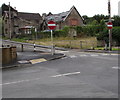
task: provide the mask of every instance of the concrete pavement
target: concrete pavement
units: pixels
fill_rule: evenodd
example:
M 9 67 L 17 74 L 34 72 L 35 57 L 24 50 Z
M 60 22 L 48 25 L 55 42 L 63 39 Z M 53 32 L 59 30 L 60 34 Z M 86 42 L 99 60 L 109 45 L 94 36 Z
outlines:
M 37 51 L 35 52 L 29 51 L 25 52 L 17 52 L 17 60 L 14 62 L 8 65 L 3 65 L 2 69 L 3 67 L 3 69 L 15 67 L 19 67 L 24 65 L 27 64 L 35 64 L 43 62 L 52 60 L 59 59 L 66 56 L 65 55 L 65 54 L 60 53 L 56 53 L 53 55 L 49 52 Z

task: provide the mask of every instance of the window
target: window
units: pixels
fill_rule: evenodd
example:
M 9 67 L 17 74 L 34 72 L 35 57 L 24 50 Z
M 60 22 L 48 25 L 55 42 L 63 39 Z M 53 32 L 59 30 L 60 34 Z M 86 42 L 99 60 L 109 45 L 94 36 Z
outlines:
M 70 21 L 70 25 L 73 26 L 77 26 L 78 24 L 78 20 L 76 19 L 71 19 Z

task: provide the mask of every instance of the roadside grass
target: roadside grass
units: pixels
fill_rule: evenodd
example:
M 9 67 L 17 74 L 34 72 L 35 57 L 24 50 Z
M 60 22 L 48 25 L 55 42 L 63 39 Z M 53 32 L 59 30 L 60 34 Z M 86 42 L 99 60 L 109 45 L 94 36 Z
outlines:
M 97 41 L 96 37 L 91 37 L 77 38 L 63 37 L 55 37 L 53 40 L 53 44 L 58 47 L 71 48 L 72 48 L 75 49 L 73 48 L 79 49 L 77 48 L 82 49 L 88 48 L 95 47 L 97 46 Z M 29 43 L 33 43 L 41 45 L 46 45 L 47 46 L 52 44 L 51 41 L 51 39 L 49 38 L 45 38 L 43 39 L 36 40 L 32 40 L 26 41 Z
M 54 37 L 53 39 L 53 44 L 57 47 L 61 47 L 75 49 L 92 49 L 94 48 L 96 50 L 104 50 L 104 47 L 97 47 L 98 42 L 96 38 L 97 37 L 85 37 L 77 38 L 63 37 Z M 51 42 L 51 38 L 46 38 L 34 40 L 28 40 L 25 38 L 20 38 L 22 39 L 18 38 L 13 38 L 12 41 L 21 42 L 36 44 L 41 45 L 50 46 L 52 44 Z M 113 46 L 112 51 L 120 51 L 120 47 L 114 47 Z M 6 40 L 8 38 L 2 38 Z
M 118 47 L 113 47 L 112 50 L 115 51 L 120 51 L 120 48 Z
M 24 38 L 22 39 L 17 38 L 13 38 L 12 41 L 21 42 L 27 42 Z
M 112 47 L 112 51 L 120 51 L 120 48 L 118 47 Z M 104 47 L 96 47 L 95 50 L 104 50 Z
M 53 44 L 57 47 L 71 48 L 76 49 L 90 49 L 92 47 L 97 47 L 97 41 L 96 37 L 84 37 L 78 38 L 64 37 L 54 37 L 53 40 Z M 46 38 L 34 40 L 28 40 L 25 38 L 13 38 L 12 41 L 21 42 L 30 43 L 35 44 L 48 46 L 52 45 L 51 38 Z M 8 38 L 2 38 L 6 40 Z

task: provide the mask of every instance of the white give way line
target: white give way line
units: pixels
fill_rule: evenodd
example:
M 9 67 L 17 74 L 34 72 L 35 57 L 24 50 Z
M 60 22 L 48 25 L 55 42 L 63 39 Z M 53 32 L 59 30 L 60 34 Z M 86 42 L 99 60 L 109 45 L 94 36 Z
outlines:
M 6 85 L 15 84 L 19 83 L 32 81 L 39 80 L 42 78 L 36 78 L 34 79 L 29 79 L 17 81 L 11 82 L 0 84 L 1 85 Z M 68 73 L 55 75 L 51 76 L 49 76 L 53 78 L 65 76 L 74 75 L 80 74 L 80 72 L 71 72 L 73 73 Z
M 72 72 L 74 73 L 69 73 L 56 75 L 50 77 L 59 77 L 64 76 L 73 75 L 80 74 L 80 72 Z

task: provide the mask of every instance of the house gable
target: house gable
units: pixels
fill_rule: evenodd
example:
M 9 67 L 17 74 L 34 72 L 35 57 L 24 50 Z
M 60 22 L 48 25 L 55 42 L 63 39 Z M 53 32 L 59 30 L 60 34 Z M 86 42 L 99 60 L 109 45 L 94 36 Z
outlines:
M 70 10 L 68 14 L 64 20 L 65 24 L 65 25 L 74 26 L 79 26 L 83 25 L 83 19 L 75 7 L 74 5 Z
M 69 11 L 64 12 L 57 14 L 51 14 L 47 16 L 46 17 L 46 22 L 50 21 L 51 20 L 55 21 L 57 24 L 57 28 L 55 29 L 61 29 L 65 26 L 82 26 L 83 24 L 83 19 L 75 7 L 74 5 Z

